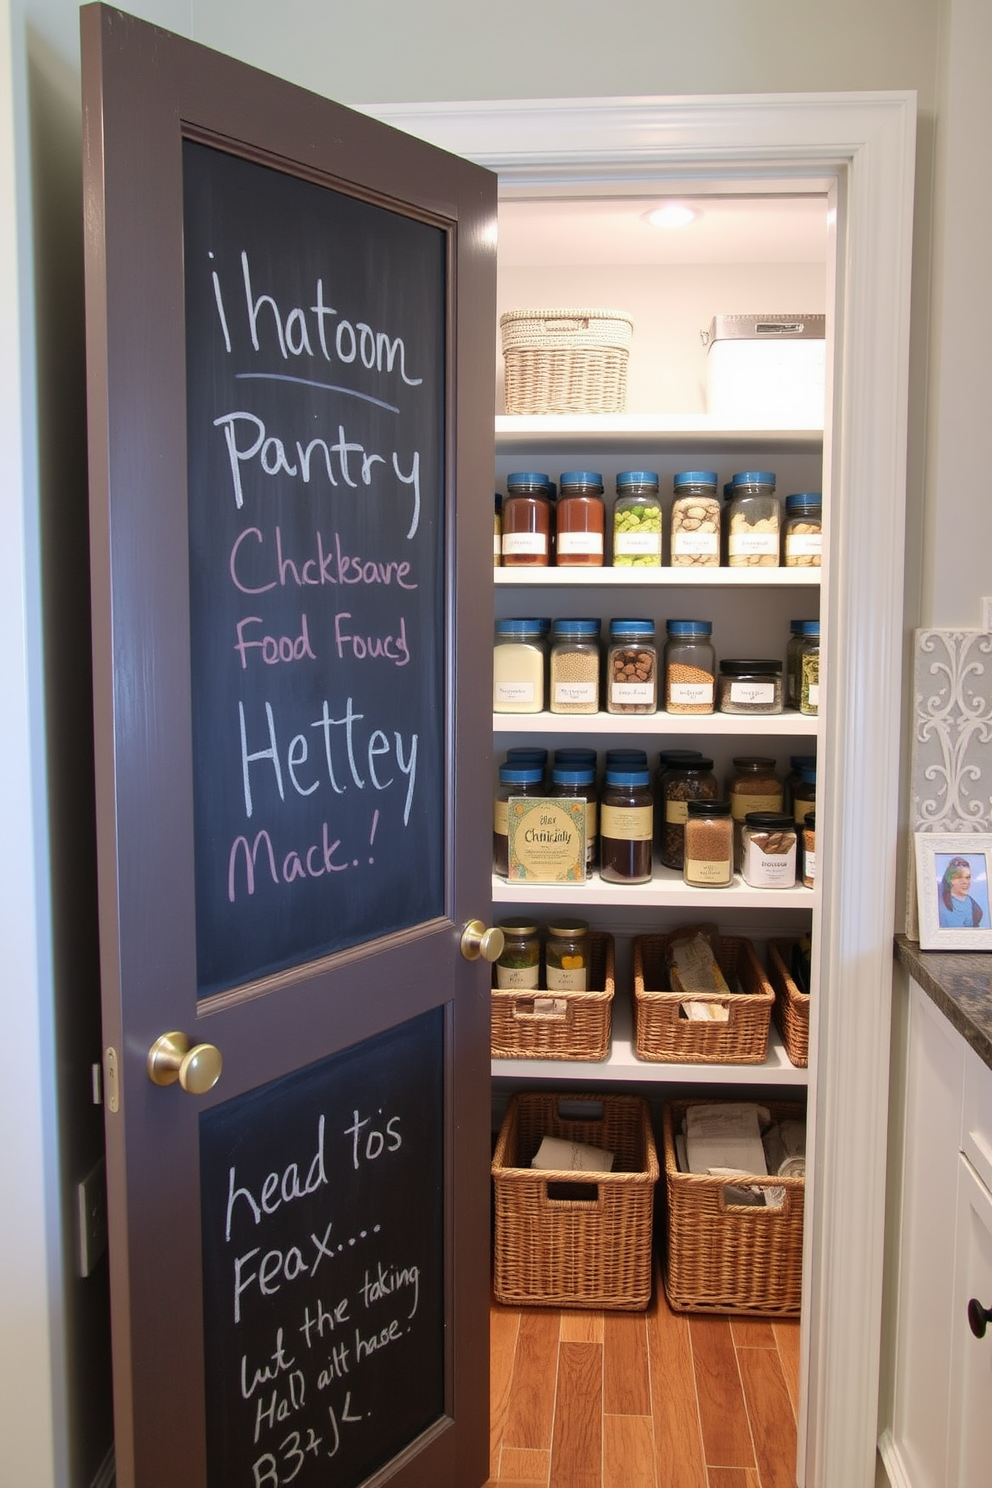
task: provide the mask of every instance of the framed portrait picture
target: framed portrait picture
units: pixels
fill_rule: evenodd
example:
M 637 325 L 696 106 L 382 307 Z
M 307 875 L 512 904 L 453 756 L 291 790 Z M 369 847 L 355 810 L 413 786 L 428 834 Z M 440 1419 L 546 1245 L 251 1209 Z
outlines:
M 992 950 L 992 911 L 989 894 L 989 880 L 992 863 L 992 835 L 917 833 L 915 838 L 920 944 L 921 949 Z

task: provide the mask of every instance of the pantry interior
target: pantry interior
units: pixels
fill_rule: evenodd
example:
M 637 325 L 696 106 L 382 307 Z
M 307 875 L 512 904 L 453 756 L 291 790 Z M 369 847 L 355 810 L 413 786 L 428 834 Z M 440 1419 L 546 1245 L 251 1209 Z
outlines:
M 617 569 L 496 573 L 495 615 L 631 615 L 712 619 L 718 655 L 782 655 L 792 618 L 822 618 L 821 717 L 753 719 L 616 719 L 494 718 L 494 758 L 518 743 L 640 745 L 649 751 L 682 745 L 712 752 L 720 773 L 736 754 L 817 755 L 817 887 L 777 891 L 688 891 L 671 875 L 622 892 L 593 881 L 552 899 L 616 936 L 617 988 L 611 1058 L 602 1066 L 528 1060 L 493 1062 L 496 1119 L 510 1091 L 530 1087 L 642 1091 L 654 1102 L 700 1095 L 809 1098 L 798 1483 L 873 1482 L 888 1005 L 897 824 L 898 705 L 913 101 L 910 94 L 674 99 L 511 101 L 377 108 L 380 117 L 497 169 L 500 177 L 499 310 L 529 306 L 611 306 L 628 310 L 635 321 L 626 412 L 616 416 L 507 417 L 496 410 L 496 490 L 511 470 L 601 469 L 609 492 L 619 469 L 657 470 L 670 503 L 671 475 L 683 469 L 775 470 L 778 492 L 823 490 L 825 555 L 819 575 L 767 569 L 743 582 L 726 568 L 701 581 L 666 568 L 647 579 Z M 628 1018 L 632 937 L 703 917 L 757 943 L 812 927 L 815 955 L 808 1070 L 793 1067 L 775 1037 L 762 1066 L 648 1066 L 633 1053 Z M 705 411 L 706 352 L 699 334 L 717 313 L 827 313 L 826 399 L 822 429 L 786 419 L 718 421 Z M 712 248 L 660 247 L 641 216 L 672 197 L 693 202 L 708 227 Z M 511 902 L 547 910 L 548 892 L 493 880 L 493 919 Z

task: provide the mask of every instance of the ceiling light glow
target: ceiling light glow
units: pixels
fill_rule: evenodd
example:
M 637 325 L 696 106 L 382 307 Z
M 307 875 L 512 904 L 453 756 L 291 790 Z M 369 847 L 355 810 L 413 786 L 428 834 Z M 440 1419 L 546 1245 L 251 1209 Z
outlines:
M 650 225 L 662 228 L 674 228 L 686 226 L 696 219 L 699 214 L 697 210 L 683 203 L 673 202 L 667 202 L 645 214 L 645 219 Z

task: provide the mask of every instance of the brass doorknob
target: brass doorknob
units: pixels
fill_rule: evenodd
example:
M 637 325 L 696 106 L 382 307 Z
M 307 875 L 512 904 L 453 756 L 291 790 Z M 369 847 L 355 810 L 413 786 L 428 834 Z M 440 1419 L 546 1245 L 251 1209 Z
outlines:
M 504 949 L 504 933 L 499 927 L 486 927 L 481 920 L 471 920 L 464 928 L 461 939 L 461 951 L 464 958 L 470 961 L 481 959 L 491 963 L 497 961 Z
M 223 1058 L 218 1048 L 208 1043 L 192 1045 L 188 1037 L 182 1032 L 174 1031 L 159 1037 L 148 1052 L 147 1071 L 150 1079 L 155 1085 L 168 1086 L 178 1081 L 185 1092 L 196 1095 L 206 1094 L 217 1083 L 223 1067 Z

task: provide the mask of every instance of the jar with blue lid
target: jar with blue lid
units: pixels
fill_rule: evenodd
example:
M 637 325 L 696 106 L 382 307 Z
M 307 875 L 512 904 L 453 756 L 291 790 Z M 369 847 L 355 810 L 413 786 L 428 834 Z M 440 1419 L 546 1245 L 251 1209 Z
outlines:
M 561 618 L 553 622 L 551 636 L 549 708 L 552 713 L 569 714 L 595 714 L 600 709 L 600 620 L 590 618 Z
M 664 652 L 665 711 L 682 714 L 710 714 L 714 712 L 716 664 L 714 647 L 711 640 L 712 626 L 710 621 L 672 619 L 667 622 L 667 639 Z
M 685 471 L 676 474 L 673 479 L 674 497 L 671 519 L 671 566 L 699 566 L 718 567 L 720 562 L 721 505 L 717 493 L 717 473 L 712 471 Z
M 659 478 L 657 473 L 646 471 L 625 471 L 616 476 L 616 495 L 613 508 L 613 566 L 660 567 L 662 562 L 662 511 L 659 496 Z
M 511 797 L 538 797 L 544 795 L 544 768 L 539 765 L 515 765 L 507 764 L 499 767 L 497 789 L 494 800 L 493 829 L 493 872 L 501 877 L 508 878 L 508 803 Z
M 657 712 L 657 653 L 654 621 L 647 619 L 613 619 L 610 624 L 610 640 L 607 659 L 607 712 L 617 714 L 646 714 Z
M 596 861 L 598 840 L 598 795 L 596 787 L 595 765 L 577 763 L 559 764 L 556 759 L 551 776 L 551 795 L 558 798 L 583 800 L 585 804 L 586 862 L 586 877 L 590 878 Z
M 599 472 L 573 471 L 561 473 L 556 511 L 556 565 L 560 567 L 577 566 L 603 566 L 605 553 L 605 504 L 603 498 L 603 477 Z
M 734 474 L 731 484 L 732 489 L 726 517 L 728 566 L 779 566 L 781 511 L 776 494 L 776 477 L 772 471 L 746 471 Z
M 544 567 L 550 564 L 552 552 L 553 506 L 550 497 L 552 487 L 549 476 L 542 472 L 514 472 L 507 476 L 507 490 L 502 504 L 501 521 L 501 554 L 503 567 Z
M 550 628 L 550 621 L 542 617 L 497 620 L 494 649 L 493 686 L 493 712 L 498 713 L 516 713 L 529 714 L 543 711 L 545 700 L 546 641 Z
M 600 804 L 600 876 L 604 881 L 625 884 L 632 884 L 651 881 L 653 870 L 654 804 L 649 773 L 646 769 L 607 769 Z
M 785 567 L 821 567 L 822 543 L 822 495 L 818 491 L 788 494 L 785 503 L 785 518 L 783 526 L 783 558 Z

